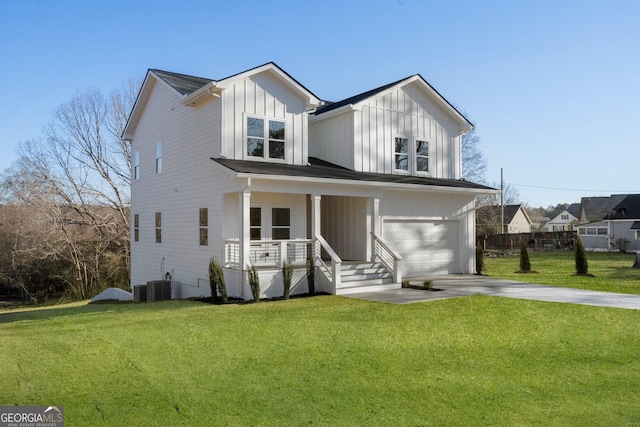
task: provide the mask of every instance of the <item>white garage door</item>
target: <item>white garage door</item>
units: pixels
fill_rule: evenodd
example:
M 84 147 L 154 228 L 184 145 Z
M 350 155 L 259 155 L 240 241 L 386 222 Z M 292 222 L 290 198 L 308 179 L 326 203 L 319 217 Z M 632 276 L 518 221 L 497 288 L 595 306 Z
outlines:
M 410 277 L 426 275 L 448 274 L 459 273 L 459 246 L 458 221 L 430 221 L 398 220 L 385 220 L 383 236 L 386 241 L 403 256 L 403 276 Z

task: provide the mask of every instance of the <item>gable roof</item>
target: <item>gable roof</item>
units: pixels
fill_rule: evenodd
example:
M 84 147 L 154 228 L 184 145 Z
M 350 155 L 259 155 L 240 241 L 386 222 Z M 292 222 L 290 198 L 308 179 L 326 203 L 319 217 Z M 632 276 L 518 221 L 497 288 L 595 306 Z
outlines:
M 640 219 L 640 194 L 631 194 L 633 195 L 628 195 L 617 205 L 613 209 L 615 212 L 615 214 L 611 215 L 611 219 Z
M 605 197 L 583 197 L 581 200 L 581 217 L 579 218 L 581 222 L 588 222 L 599 221 L 605 218 L 610 214 L 613 213 L 613 209 L 627 197 L 626 195 L 613 195 Z
M 309 157 L 309 165 L 294 165 L 275 163 L 228 159 L 216 158 L 210 158 L 215 162 L 239 174 L 274 176 L 290 177 L 294 179 L 304 178 L 315 179 L 326 182 L 328 180 L 350 181 L 357 184 L 388 184 L 392 186 L 419 186 L 455 188 L 463 190 L 474 190 L 478 192 L 494 193 L 499 191 L 493 188 L 463 180 L 459 180 L 386 174 L 358 172 L 315 158 Z
M 504 205 L 504 218 L 506 225 L 512 222 L 518 212 L 521 208 L 525 216 L 529 223 L 532 223 L 526 211 L 521 204 L 516 204 L 512 205 Z M 477 209 L 480 214 L 484 212 L 490 212 L 495 215 L 500 215 L 500 205 L 491 205 L 489 206 L 483 206 Z
M 417 81 L 425 90 L 441 102 L 446 111 L 447 110 L 469 131 L 473 129 L 473 124 L 463 115 L 445 98 L 419 74 L 416 74 L 397 81 L 396 81 L 342 100 L 337 102 L 329 103 L 318 108 L 314 114 L 314 117 L 318 117 L 341 108 L 353 107 L 367 100 L 385 93 L 398 86 L 406 85 Z

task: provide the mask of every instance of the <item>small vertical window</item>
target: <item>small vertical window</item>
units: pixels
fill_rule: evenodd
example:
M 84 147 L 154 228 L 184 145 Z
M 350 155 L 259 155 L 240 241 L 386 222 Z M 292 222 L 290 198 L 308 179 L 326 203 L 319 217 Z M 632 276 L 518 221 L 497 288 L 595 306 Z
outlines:
M 416 140 L 416 170 L 419 172 L 429 172 L 429 142 L 424 140 Z
M 208 208 L 199 208 L 199 242 L 200 246 L 208 246 Z
M 134 241 L 137 242 L 139 241 L 139 214 L 134 214 Z
M 158 141 L 157 143 L 156 141 L 156 147 L 155 166 L 156 174 L 160 174 L 162 171 L 162 166 L 163 168 L 162 161 L 162 155 L 163 157 L 162 150 L 162 141 Z
M 155 239 L 156 243 L 161 243 L 162 241 L 162 221 L 161 212 L 156 212 L 155 215 Z
M 261 240 L 261 208 L 257 207 L 250 207 L 250 240 Z
M 133 165 L 133 172 L 134 180 L 138 180 L 140 177 L 140 154 L 139 150 L 134 152 Z
M 399 137 L 395 137 L 394 142 L 394 146 L 395 170 L 401 170 L 408 171 L 409 146 L 407 138 Z
M 290 208 L 272 208 L 272 238 L 277 240 L 281 240 L 290 239 L 290 231 L 291 227 L 290 214 Z

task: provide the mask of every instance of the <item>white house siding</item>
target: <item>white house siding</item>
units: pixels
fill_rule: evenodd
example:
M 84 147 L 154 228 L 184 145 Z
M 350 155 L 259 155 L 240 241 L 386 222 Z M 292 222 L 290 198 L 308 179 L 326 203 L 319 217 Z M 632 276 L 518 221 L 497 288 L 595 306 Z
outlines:
M 289 164 L 306 164 L 308 155 L 308 147 L 307 134 L 308 118 L 305 109 L 305 101 L 293 93 L 290 88 L 278 79 L 269 70 L 258 74 L 237 80 L 232 80 L 226 85 L 222 95 L 222 154 L 228 158 L 241 159 L 246 159 L 246 115 L 252 115 L 280 119 L 285 122 L 285 162 Z
M 354 118 L 352 112 L 346 112 L 327 119 L 309 123 L 309 156 L 319 158 L 329 162 L 349 169 L 354 170 L 354 128 L 353 124 Z
M 382 234 L 393 246 L 392 228 L 398 229 L 405 225 L 410 234 L 432 232 L 448 240 L 441 242 L 426 242 L 422 248 L 415 245 L 402 247 L 398 246 L 393 247 L 410 260 L 403 268 L 407 276 L 452 273 L 470 274 L 474 272 L 475 261 L 474 242 L 475 228 L 474 197 L 467 195 L 395 191 L 385 191 L 380 203 L 380 214 L 382 222 Z M 416 271 L 416 259 L 421 258 L 425 260 L 432 260 L 432 264 L 426 263 L 420 273 Z M 439 261 L 446 261 L 441 256 L 446 252 L 451 255 L 446 265 Z M 440 253 L 430 254 L 429 250 L 434 246 Z M 420 249 L 424 254 L 415 254 Z
M 367 230 L 367 198 L 361 197 L 323 196 L 321 204 L 321 233 L 334 250 L 344 260 L 365 260 L 367 256 L 367 244 L 369 237 Z
M 132 215 L 139 215 L 139 226 L 140 240 L 131 244 L 131 285 L 143 284 L 150 280 L 162 280 L 167 272 L 172 275 L 172 279 L 178 286 L 173 287 L 177 297 L 204 296 L 210 293 L 207 280 L 207 267 L 209 258 L 213 255 L 218 258 L 222 257 L 221 234 L 222 210 L 222 194 L 237 185 L 227 175 L 216 168 L 210 158 L 219 154 L 219 101 L 214 98 L 196 107 L 188 107 L 181 104 L 179 97 L 163 85 L 156 83 L 133 136 L 131 143 L 132 151 L 140 151 L 140 179 L 132 182 Z M 198 217 L 200 208 L 209 208 L 209 246 L 200 246 Z M 155 174 L 155 143 L 162 140 L 163 150 L 163 173 Z M 155 212 L 162 212 L 162 244 L 155 243 Z
M 430 168 L 430 177 L 458 179 L 461 175 L 460 160 L 460 133 L 447 113 L 422 90 L 417 83 L 413 83 L 372 99 L 360 106 L 356 110 L 330 116 L 331 112 L 323 119 L 321 115 L 310 124 L 310 155 L 321 158 L 336 164 L 358 171 L 380 173 L 394 173 L 394 136 L 406 137 L 411 141 L 422 138 L 429 141 Z

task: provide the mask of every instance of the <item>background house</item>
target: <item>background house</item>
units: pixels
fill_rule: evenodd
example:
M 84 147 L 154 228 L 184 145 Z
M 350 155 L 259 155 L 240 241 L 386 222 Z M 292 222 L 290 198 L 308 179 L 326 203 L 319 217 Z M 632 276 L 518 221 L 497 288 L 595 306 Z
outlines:
M 400 286 L 402 277 L 475 272 L 475 197 L 497 192 L 492 188 L 461 180 L 461 136 L 472 129 L 472 124 L 418 74 L 334 103 L 324 102 L 273 62 L 231 76 L 216 80 L 157 70 L 149 70 L 122 137 L 130 142 L 133 157 L 131 267 L 133 285 L 170 278 L 174 297 L 209 296 L 207 265 L 212 256 L 222 264 L 231 296 L 250 298 L 246 272 L 250 265 L 258 267 L 263 296 L 282 295 L 281 267 L 285 261 L 295 266 L 293 293 L 307 292 L 304 264 L 310 256 L 317 262 L 317 288 L 333 294 Z
M 525 208 L 519 204 L 514 205 L 504 205 L 504 227 L 501 232 L 501 224 L 502 215 L 500 206 L 482 206 L 477 209 L 476 218 L 476 227 L 478 235 L 503 234 L 508 234 L 527 233 L 531 232 L 531 220 Z
M 544 225 L 544 229 L 549 232 L 566 231 L 573 231 L 575 225 L 579 222 L 578 218 L 580 214 L 580 204 L 576 203 L 570 205 L 567 209 L 562 211 L 559 213 Z
M 577 226 L 578 233 L 586 250 L 599 251 L 623 250 L 636 252 L 640 251 L 640 194 L 632 194 L 630 195 L 613 195 L 609 197 L 594 197 L 582 198 L 580 214 L 581 221 Z

